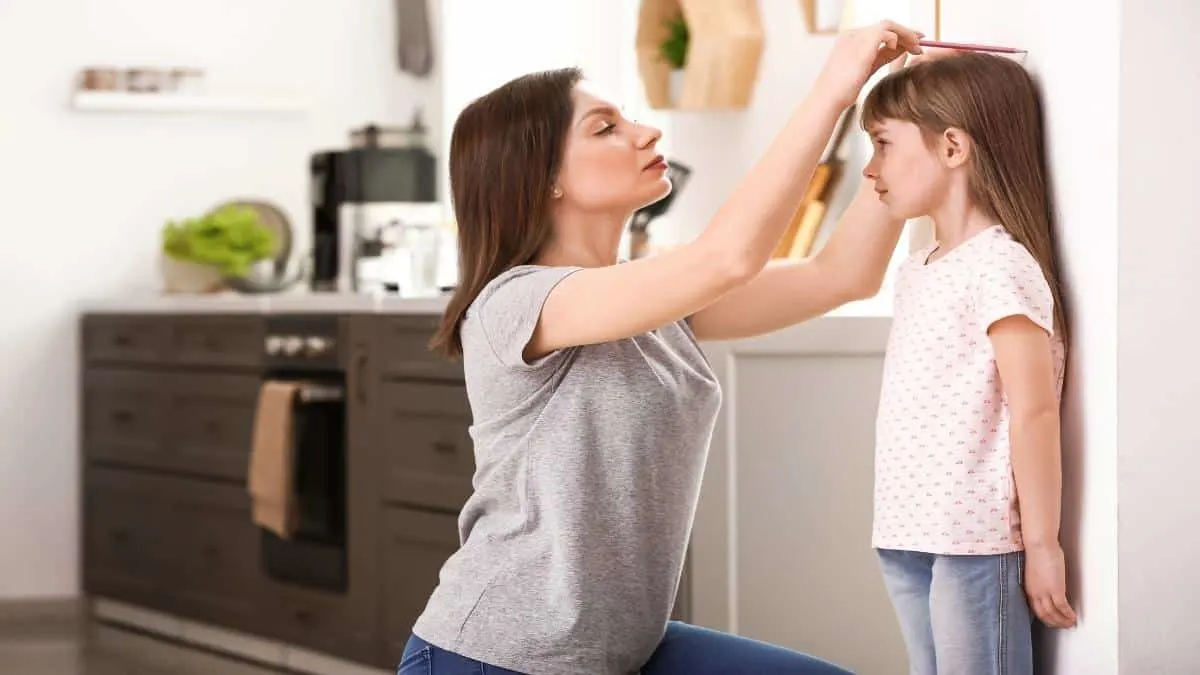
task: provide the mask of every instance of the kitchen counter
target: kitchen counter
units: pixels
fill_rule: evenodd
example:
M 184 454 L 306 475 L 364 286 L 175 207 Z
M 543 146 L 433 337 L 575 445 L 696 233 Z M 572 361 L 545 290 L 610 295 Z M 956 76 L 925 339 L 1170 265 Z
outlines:
M 427 298 L 407 298 L 348 293 L 300 293 L 245 295 L 234 293 L 223 293 L 212 295 L 162 294 L 133 295 L 89 300 L 80 305 L 80 312 L 87 314 L 108 314 L 153 313 L 172 314 L 239 313 L 262 314 L 325 313 L 435 314 L 441 314 L 450 296 Z
M 408 298 L 349 293 L 303 293 L 249 295 L 226 293 L 210 295 L 164 294 L 146 294 L 94 299 L 84 302 L 79 309 L 84 314 L 162 313 L 166 314 L 241 313 L 273 314 L 290 313 L 369 313 L 392 314 L 442 314 L 450 296 L 426 298 Z M 891 292 L 866 300 L 848 304 L 830 313 L 828 317 L 887 319 L 891 312 Z

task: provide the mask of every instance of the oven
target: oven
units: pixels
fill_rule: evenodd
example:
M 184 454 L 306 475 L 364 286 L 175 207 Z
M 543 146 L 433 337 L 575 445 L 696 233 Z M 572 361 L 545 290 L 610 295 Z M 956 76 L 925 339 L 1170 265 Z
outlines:
M 301 382 L 292 409 L 293 474 L 297 521 L 292 537 L 284 539 L 265 529 L 261 529 L 261 558 L 264 571 L 269 577 L 285 583 L 334 592 L 345 592 L 347 585 L 347 509 L 346 461 L 347 433 L 345 345 L 339 317 L 330 315 L 282 315 L 268 317 L 264 351 L 264 380 Z

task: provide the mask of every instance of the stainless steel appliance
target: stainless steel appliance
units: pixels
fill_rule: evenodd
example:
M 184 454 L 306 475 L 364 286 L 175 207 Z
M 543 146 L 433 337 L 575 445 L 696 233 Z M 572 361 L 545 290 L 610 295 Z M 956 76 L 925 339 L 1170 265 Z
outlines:
M 311 290 L 342 292 L 384 290 L 375 273 L 367 269 L 360 278 L 359 264 L 361 259 L 377 257 L 384 248 L 384 235 L 395 223 L 413 219 L 424 220 L 426 216 L 413 216 L 436 206 L 436 174 L 434 156 L 421 143 L 409 143 L 402 147 L 367 146 L 314 153 L 310 160 L 311 190 L 313 209 L 313 268 L 311 278 Z
M 296 532 L 286 540 L 265 529 L 261 530 L 261 552 L 263 567 L 267 575 L 280 581 L 342 593 L 347 589 L 346 395 L 346 365 L 339 320 L 336 316 L 314 315 L 283 316 L 268 317 L 264 349 L 264 379 L 301 381 L 305 384 L 299 389 L 292 416 L 293 426 L 294 486 L 299 517 Z

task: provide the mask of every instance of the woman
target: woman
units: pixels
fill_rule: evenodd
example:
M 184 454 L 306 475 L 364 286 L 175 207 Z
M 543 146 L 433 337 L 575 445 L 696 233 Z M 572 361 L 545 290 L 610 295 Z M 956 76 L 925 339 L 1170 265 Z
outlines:
M 811 95 L 800 105 L 775 142 L 696 241 L 656 257 L 617 265 L 618 238 L 633 211 L 670 191 L 655 129 L 626 120 L 570 68 L 515 79 L 467 106 L 456 121 L 450 148 L 451 185 L 459 230 L 461 280 L 434 343 L 464 362 L 477 464 L 473 493 L 459 516 L 462 547 L 445 563 L 436 589 L 413 630 L 400 667 L 401 675 L 477 673 L 566 674 L 843 673 L 841 669 L 789 650 L 668 621 L 674 602 L 721 390 L 697 343 L 697 339 L 729 339 L 772 331 L 876 292 L 900 231 L 868 189 L 861 192 L 828 244 L 812 262 L 767 266 L 839 116 L 875 70 L 906 52 L 919 53 L 917 32 L 887 22 L 840 35 Z

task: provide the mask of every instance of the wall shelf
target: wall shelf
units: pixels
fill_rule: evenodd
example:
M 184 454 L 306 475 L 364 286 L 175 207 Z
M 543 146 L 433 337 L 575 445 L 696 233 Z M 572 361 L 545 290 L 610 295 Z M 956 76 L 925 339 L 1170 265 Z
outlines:
M 639 71 L 649 105 L 657 109 L 671 108 L 689 110 L 745 108 L 749 105 L 757 79 L 763 49 L 764 33 L 757 0 L 641 0 L 636 41 Z M 668 34 L 666 23 L 681 13 L 689 27 L 690 39 L 682 85 L 678 100 L 672 100 L 671 86 L 672 70 L 659 53 L 659 46 Z
M 303 114 L 307 107 L 300 101 L 284 99 L 228 97 L 171 93 L 139 93 L 79 91 L 72 96 L 71 104 L 74 109 L 84 112 L 127 113 L 203 113 L 207 114 L 250 113 L 283 114 Z

